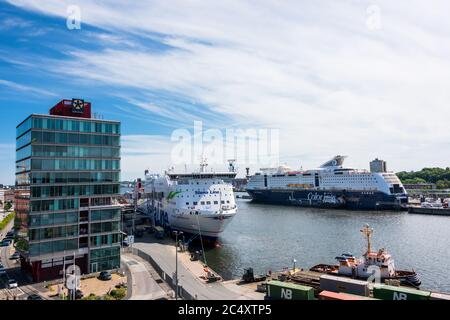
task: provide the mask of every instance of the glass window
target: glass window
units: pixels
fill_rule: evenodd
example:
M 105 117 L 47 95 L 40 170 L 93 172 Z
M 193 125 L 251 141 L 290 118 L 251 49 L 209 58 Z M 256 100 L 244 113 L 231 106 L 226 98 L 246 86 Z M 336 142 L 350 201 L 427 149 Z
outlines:
M 66 222 L 66 214 L 64 213 L 56 213 L 54 214 L 54 218 L 53 220 L 55 225 L 60 224 L 65 224 Z
M 40 216 L 38 215 L 30 215 L 29 220 L 29 226 L 32 227 L 40 226 Z
M 27 144 L 31 143 L 33 138 L 33 133 L 30 131 L 22 136 L 16 140 L 16 149 L 18 149 L 26 145 Z
M 29 118 L 20 125 L 16 130 L 16 137 L 17 137 L 21 135 L 27 131 L 31 129 L 32 123 L 32 118 Z
M 40 215 L 41 226 L 42 225 L 52 225 L 53 223 L 53 214 L 42 214 L 44 215 Z
M 68 134 L 66 133 L 56 133 L 56 143 L 59 144 L 66 144 L 68 140 Z
M 43 124 L 42 123 L 42 118 L 33 118 L 33 126 L 31 127 L 38 129 L 42 129 Z
M 53 242 L 43 242 L 45 243 L 40 243 L 40 248 L 39 246 L 40 254 L 45 254 L 54 252 L 53 251 Z
M 68 212 L 70 213 L 66 213 L 66 217 L 67 223 L 71 223 L 78 222 L 78 212 Z
M 70 239 L 72 240 L 67 240 L 66 243 L 66 250 L 73 250 L 78 249 L 78 239 Z
M 31 156 L 31 145 L 28 146 L 17 151 L 16 156 L 16 160 L 20 160 Z
M 39 244 L 30 244 L 29 247 L 29 252 L 30 256 L 34 256 L 39 255 L 40 251 L 39 250 L 39 246 L 40 248 Z
M 64 240 L 59 240 L 61 241 L 57 241 L 53 242 L 53 251 L 55 252 L 64 251 L 65 249 L 66 241 Z

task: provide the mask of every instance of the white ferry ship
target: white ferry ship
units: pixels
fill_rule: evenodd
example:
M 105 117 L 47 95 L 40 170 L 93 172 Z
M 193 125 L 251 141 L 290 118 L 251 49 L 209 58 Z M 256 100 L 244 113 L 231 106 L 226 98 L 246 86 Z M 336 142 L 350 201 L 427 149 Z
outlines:
M 211 240 L 216 239 L 225 229 L 237 212 L 237 207 L 233 190 L 232 184 L 228 182 L 235 178 L 237 173 L 230 164 L 230 172 L 206 172 L 206 163 L 202 162 L 199 172 L 187 173 L 176 173 L 171 170 L 162 175 L 146 174 L 144 188 L 144 197 L 146 201 L 139 207 L 142 211 L 153 216 L 154 224 L 166 228 L 182 231 L 189 234 L 201 236 Z
M 337 156 L 316 169 L 303 171 L 294 171 L 286 166 L 264 169 L 250 177 L 246 190 L 254 201 L 265 203 L 317 207 L 375 210 L 376 209 L 401 209 L 405 207 L 408 201 L 408 195 L 399 178 L 392 172 L 370 172 L 366 170 L 362 170 L 343 167 L 345 156 Z

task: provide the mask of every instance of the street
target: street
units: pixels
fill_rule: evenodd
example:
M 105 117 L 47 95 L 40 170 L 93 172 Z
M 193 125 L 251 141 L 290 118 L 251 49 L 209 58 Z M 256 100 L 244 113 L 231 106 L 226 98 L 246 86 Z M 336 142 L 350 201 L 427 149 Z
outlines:
M 188 254 L 183 255 L 179 255 L 178 271 L 179 285 L 193 295 L 196 295 L 198 300 L 262 300 L 264 295 L 249 291 L 242 287 L 230 282 L 206 283 L 198 277 L 203 269 L 200 262 L 190 262 Z M 159 266 L 166 274 L 173 275 L 175 272 L 175 246 L 166 243 L 164 244 L 154 241 L 151 237 L 145 237 L 141 241 L 134 244 L 134 248 L 141 250 L 152 257 Z
M 10 256 L 15 252 L 13 245 L 6 247 L 0 247 L 0 262 L 4 267 L 6 271 L 5 275 L 0 276 L 0 300 L 25 300 L 29 295 L 34 294 L 38 294 L 38 291 L 30 285 L 30 281 L 26 275 L 22 272 L 20 268 L 20 264 L 19 260 L 9 260 Z M 12 220 L 5 229 L 1 231 L 2 235 L 0 238 L 0 242 L 4 238 L 7 232 L 12 229 L 14 221 Z M 7 285 L 8 279 L 12 279 L 16 280 L 18 284 L 18 288 L 9 289 Z
M 122 254 L 122 260 L 128 267 L 132 276 L 132 287 L 130 288 L 132 293 L 130 300 L 156 300 L 164 298 L 167 298 L 167 294 L 154 279 L 149 272 L 141 258 L 132 255 Z

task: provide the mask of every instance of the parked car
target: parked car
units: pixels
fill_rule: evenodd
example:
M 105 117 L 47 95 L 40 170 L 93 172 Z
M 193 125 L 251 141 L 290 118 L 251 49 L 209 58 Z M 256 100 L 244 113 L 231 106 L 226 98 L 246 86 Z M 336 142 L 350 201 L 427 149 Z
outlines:
M 104 271 L 100 273 L 99 278 L 100 280 L 104 281 L 108 281 L 112 279 L 112 276 L 110 272 L 108 271 Z
M 12 260 L 16 260 L 20 258 L 20 254 L 17 252 L 16 252 L 12 254 L 9 259 Z
M 18 286 L 18 284 L 16 280 L 14 279 L 9 279 L 7 283 L 8 284 L 8 288 L 10 289 L 17 288 Z
M 135 234 L 136 237 L 138 238 L 142 238 L 144 234 L 143 230 L 137 230 Z
M 32 294 L 28 296 L 27 299 L 28 300 L 44 300 L 40 295 L 36 294 Z
M 0 247 L 8 247 L 10 244 L 10 242 L 8 241 L 3 241 L 0 243 Z
M 5 275 L 6 274 L 6 270 L 2 264 L 0 262 L 0 275 Z
M 12 231 L 9 231 L 6 235 L 6 237 L 14 237 L 14 231 L 10 230 Z

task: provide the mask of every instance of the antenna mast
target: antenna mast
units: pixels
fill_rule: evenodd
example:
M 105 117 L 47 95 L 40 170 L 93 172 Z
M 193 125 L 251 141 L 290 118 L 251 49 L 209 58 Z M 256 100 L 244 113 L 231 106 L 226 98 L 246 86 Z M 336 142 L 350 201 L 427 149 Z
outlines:
M 368 255 L 371 251 L 371 238 L 373 233 L 373 229 L 367 224 L 366 224 L 363 229 L 359 230 L 363 233 L 367 240 L 367 253 Z
M 236 160 L 236 159 L 230 159 L 229 161 L 228 159 L 229 167 L 229 172 L 233 172 L 232 173 L 236 172 L 235 164 Z
M 200 171 L 201 173 L 205 172 L 206 167 L 208 166 L 207 161 L 207 159 L 206 158 L 202 158 L 200 165 Z

